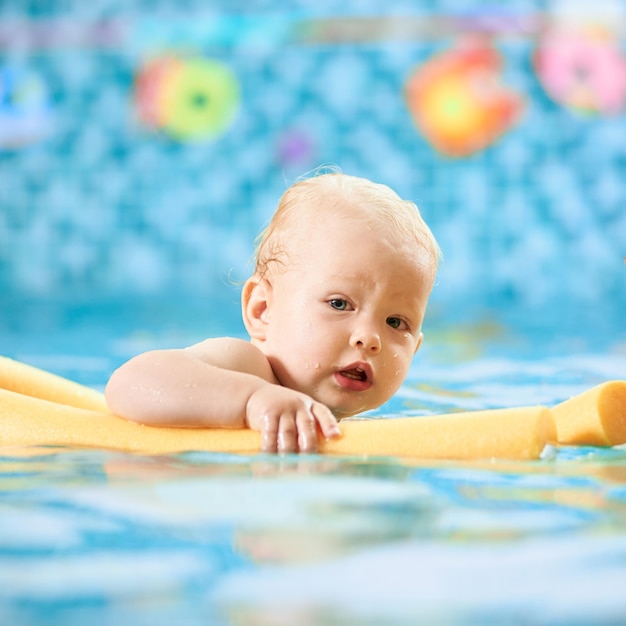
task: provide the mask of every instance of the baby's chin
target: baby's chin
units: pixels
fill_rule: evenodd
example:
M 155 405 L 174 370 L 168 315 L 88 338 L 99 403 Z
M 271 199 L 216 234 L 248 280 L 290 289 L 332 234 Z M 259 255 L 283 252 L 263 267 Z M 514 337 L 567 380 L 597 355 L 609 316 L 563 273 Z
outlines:
M 335 418 L 339 421 L 342 419 L 356 416 L 369 410 L 377 408 L 381 404 L 368 404 L 362 406 L 358 408 L 353 408 L 349 409 L 344 407 L 329 407 Z
M 317 401 L 325 405 L 332 413 L 337 420 L 356 416 L 370 410 L 376 409 L 386 402 L 388 398 L 381 402 L 379 397 L 376 402 L 373 398 L 369 397 L 365 394 L 360 395 L 360 398 L 353 394 L 351 398 L 342 397 L 337 398 L 337 394 L 329 393 L 323 393 L 316 389 L 317 393 L 306 390 L 302 390 Z

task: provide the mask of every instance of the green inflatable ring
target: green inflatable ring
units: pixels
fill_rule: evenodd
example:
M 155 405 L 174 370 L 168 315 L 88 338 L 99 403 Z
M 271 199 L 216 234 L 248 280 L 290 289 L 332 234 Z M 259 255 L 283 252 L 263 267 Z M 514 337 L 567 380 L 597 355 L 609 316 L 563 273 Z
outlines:
M 218 136 L 227 130 L 234 120 L 237 112 L 240 99 L 240 91 L 238 82 L 229 68 L 217 61 L 204 59 L 192 59 L 181 64 L 180 68 L 169 77 L 165 102 L 164 130 L 178 139 L 186 141 L 207 139 Z

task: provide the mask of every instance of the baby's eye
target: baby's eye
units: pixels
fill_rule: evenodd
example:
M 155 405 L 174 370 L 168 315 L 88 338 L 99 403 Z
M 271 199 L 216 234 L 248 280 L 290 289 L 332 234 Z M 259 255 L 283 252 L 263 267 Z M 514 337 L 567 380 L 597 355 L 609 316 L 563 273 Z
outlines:
M 406 322 L 400 318 L 396 317 L 387 317 L 386 323 L 391 327 L 395 329 L 404 330 L 408 330 L 408 326 Z
M 348 302 L 344 299 L 338 298 L 333 298 L 328 301 L 331 307 L 339 311 L 344 311 L 349 310 L 350 306 Z

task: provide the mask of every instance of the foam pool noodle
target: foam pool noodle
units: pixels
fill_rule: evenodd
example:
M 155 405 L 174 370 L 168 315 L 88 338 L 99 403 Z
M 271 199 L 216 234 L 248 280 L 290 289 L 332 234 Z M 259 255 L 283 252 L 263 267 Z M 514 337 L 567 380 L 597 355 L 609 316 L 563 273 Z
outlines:
M 320 441 L 320 452 L 329 454 L 393 456 L 398 458 L 463 460 L 492 458 L 518 460 L 537 459 L 548 443 L 585 443 L 591 445 L 615 445 L 626 442 L 626 381 L 612 381 L 594 388 L 551 409 L 541 406 L 495 409 L 434 416 L 344 420 L 341 425 L 343 435 L 339 440 Z M 102 394 L 79 384 L 19 362 L 0 356 L 0 446 L 56 445 L 110 449 L 156 454 L 196 450 L 223 452 L 254 453 L 260 451 L 260 434 L 250 430 L 167 428 L 144 426 L 113 415 L 108 411 Z
M 552 409 L 556 424 L 558 440 L 561 444 L 580 445 L 613 446 L 626 443 L 626 381 L 609 381 L 592 388 L 559 404 Z

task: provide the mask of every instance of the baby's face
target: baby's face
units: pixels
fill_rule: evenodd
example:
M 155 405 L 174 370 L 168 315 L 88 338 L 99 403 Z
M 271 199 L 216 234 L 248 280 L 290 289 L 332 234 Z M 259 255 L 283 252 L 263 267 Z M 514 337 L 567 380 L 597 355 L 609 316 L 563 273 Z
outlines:
M 332 218 L 310 229 L 290 250 L 287 268 L 276 269 L 268 279 L 271 284 L 271 295 L 265 317 L 267 325 L 265 340 L 256 344 L 266 355 L 280 383 L 308 394 L 329 407 L 337 417 L 344 417 L 380 406 L 396 392 L 406 377 L 412 358 L 422 339 L 421 328 L 432 285 L 431 259 L 426 251 L 411 247 L 390 235 L 386 238 L 379 227 L 358 220 Z

